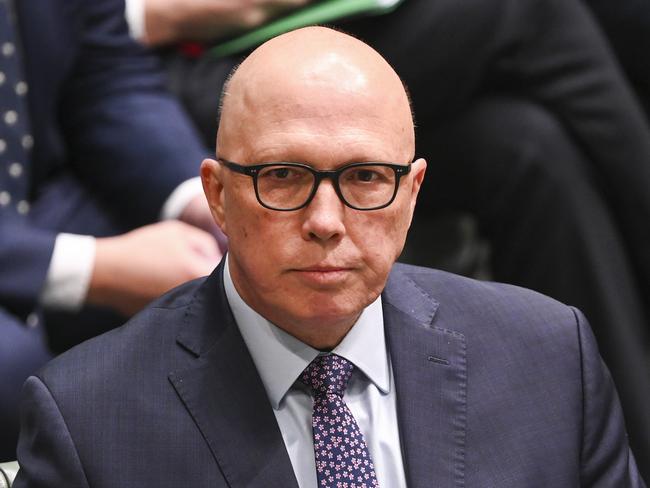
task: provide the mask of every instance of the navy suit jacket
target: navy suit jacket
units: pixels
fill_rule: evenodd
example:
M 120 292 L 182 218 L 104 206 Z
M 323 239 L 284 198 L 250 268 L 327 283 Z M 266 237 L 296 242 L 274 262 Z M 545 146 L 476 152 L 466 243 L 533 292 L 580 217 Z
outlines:
M 196 176 L 204 150 L 176 101 L 166 93 L 154 59 L 148 56 L 130 39 L 124 16 L 124 0 L 17 0 L 15 2 L 26 79 L 29 85 L 28 102 L 35 145 L 28 170 L 30 181 L 30 199 L 34 210 L 48 185 L 63 175 L 74 177 L 101 207 L 132 227 L 157 220 L 163 203 L 177 185 L 186 179 Z M 0 218 L 0 305 L 23 317 L 34 309 L 48 268 L 56 234 L 61 231 L 48 208 L 49 216 L 41 221 Z M 81 226 L 76 232 L 93 234 L 92 229 Z
M 531 291 L 505 285 L 475 281 L 424 268 L 395 265 L 382 297 L 386 332 L 395 378 L 400 433 L 408 483 L 411 488 L 452 487 L 643 487 L 628 447 L 623 420 L 614 388 L 584 317 L 577 311 Z M 227 305 L 220 266 L 209 278 L 188 283 L 164 296 L 121 328 L 91 340 L 59 356 L 24 385 L 23 422 L 18 454 L 22 466 L 15 487 L 232 487 L 297 487 L 290 461 L 263 385 Z

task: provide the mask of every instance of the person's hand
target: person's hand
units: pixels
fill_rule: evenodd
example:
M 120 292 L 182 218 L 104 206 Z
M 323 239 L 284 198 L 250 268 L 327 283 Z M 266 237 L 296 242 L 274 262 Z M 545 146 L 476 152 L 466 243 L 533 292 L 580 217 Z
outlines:
M 194 197 L 184 209 L 178 219 L 208 232 L 217 240 L 221 252 L 225 253 L 227 249 L 227 238 L 215 222 L 204 194 L 200 193 Z
M 96 257 L 87 299 L 89 303 L 110 307 L 126 315 L 131 315 L 141 309 L 149 302 L 168 290 L 186 281 L 209 274 L 223 256 L 212 234 L 182 222 L 171 220 L 146 226 L 116 237 L 100 238 L 96 239 Z
M 312 0 L 144 0 L 145 33 L 142 41 L 151 46 L 155 46 L 185 41 L 205 41 L 255 28 L 284 12 L 306 5 Z

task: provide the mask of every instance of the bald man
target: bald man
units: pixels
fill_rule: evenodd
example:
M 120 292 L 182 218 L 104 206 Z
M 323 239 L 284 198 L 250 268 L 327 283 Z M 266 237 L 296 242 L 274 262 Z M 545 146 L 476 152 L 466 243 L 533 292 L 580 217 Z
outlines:
M 644 487 L 629 449 L 616 391 L 597 351 L 588 324 L 580 312 L 533 292 L 505 285 L 482 283 L 432 270 L 394 264 L 404 244 L 427 163 L 414 155 L 414 133 L 408 99 L 398 76 L 375 51 L 353 38 L 324 28 L 307 28 L 281 36 L 259 47 L 240 67 L 225 89 L 216 160 L 204 160 L 200 171 L 212 215 L 229 237 L 230 252 L 210 277 L 189 283 L 167 294 L 123 327 L 86 343 L 57 358 L 25 385 L 17 487 L 191 486 L 196 487 L 493 487 Z

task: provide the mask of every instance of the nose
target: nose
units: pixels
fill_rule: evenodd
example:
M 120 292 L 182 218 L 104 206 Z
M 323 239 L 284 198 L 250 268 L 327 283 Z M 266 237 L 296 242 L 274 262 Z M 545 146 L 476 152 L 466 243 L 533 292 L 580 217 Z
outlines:
M 316 193 L 310 203 L 303 210 L 304 214 L 304 218 L 302 226 L 302 232 L 304 240 L 316 240 L 326 242 L 332 240 L 338 240 L 344 235 L 346 230 L 343 220 L 345 210 L 345 206 L 338 196 L 332 182 L 328 179 L 321 181 Z

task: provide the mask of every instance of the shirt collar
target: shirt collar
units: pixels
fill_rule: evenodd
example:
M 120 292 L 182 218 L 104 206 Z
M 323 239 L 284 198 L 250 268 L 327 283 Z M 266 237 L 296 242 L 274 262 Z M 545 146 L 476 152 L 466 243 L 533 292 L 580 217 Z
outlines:
M 246 304 L 237 291 L 231 277 L 227 257 L 224 270 L 224 285 L 227 299 L 236 322 L 261 378 L 273 408 L 277 410 L 285 395 L 302 372 L 320 352 L 277 327 Z M 366 307 L 357 321 L 342 341 L 332 352 L 349 360 L 360 370 L 386 395 L 390 390 L 388 355 L 385 340 L 381 295 L 372 303 Z

